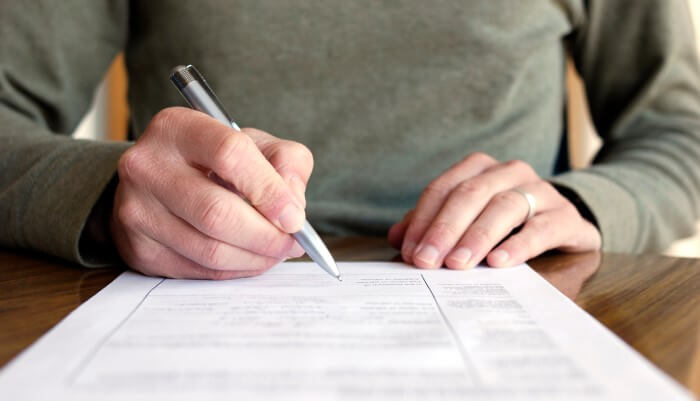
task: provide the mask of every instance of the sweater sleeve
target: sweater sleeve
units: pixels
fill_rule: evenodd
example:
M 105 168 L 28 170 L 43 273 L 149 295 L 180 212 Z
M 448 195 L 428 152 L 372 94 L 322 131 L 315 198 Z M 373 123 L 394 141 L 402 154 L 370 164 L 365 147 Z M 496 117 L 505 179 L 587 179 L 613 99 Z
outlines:
M 117 160 L 128 144 L 90 141 L 71 139 L 70 134 L 88 108 L 94 90 L 116 53 L 124 47 L 128 26 L 128 1 L 66 0 L 59 2 L 48 0 L 38 0 L 29 2 L 0 1 L 0 246 L 36 250 L 87 265 L 101 264 L 99 259 L 79 252 L 79 242 L 87 219 L 96 201 L 115 174 Z
M 700 210 L 700 69 L 687 2 L 682 0 L 589 0 L 586 14 L 573 38 L 573 55 L 575 64 L 584 81 L 594 123 L 604 143 L 590 168 L 570 172 L 552 178 L 553 182 L 571 189 L 581 198 L 593 213 L 602 234 L 604 250 L 622 252 L 662 251 L 675 239 L 691 235 Z

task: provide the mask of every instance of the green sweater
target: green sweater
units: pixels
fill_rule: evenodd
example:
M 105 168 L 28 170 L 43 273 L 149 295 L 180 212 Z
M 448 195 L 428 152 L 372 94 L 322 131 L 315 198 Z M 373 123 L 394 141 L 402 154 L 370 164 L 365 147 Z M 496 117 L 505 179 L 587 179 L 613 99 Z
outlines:
M 158 110 L 184 103 L 167 78 L 174 65 L 193 63 L 204 73 L 238 123 L 307 144 L 315 156 L 315 170 L 308 188 L 308 216 L 320 231 L 336 234 L 381 234 L 415 203 L 423 187 L 446 168 L 473 151 L 487 152 L 500 160 L 521 159 L 531 164 L 540 175 L 573 190 L 592 212 L 601 230 L 605 251 L 660 251 L 674 239 L 691 234 L 700 209 L 700 72 L 686 0 L 570 0 L 548 1 L 481 0 L 314 1 L 218 0 L 184 1 L 33 0 L 0 2 L 0 246 L 35 249 L 88 265 L 104 262 L 105 256 L 79 244 L 90 239 L 84 228 L 94 206 L 115 175 L 117 159 L 130 144 L 74 140 L 69 136 L 89 105 L 94 89 L 117 52 L 126 52 L 133 140 Z M 559 173 L 556 161 L 565 136 L 565 59 L 570 53 L 586 84 L 592 116 L 605 144 L 590 169 Z M 106 230 L 101 213 L 92 213 L 99 226 Z M 101 198 L 109 205 L 109 193 Z

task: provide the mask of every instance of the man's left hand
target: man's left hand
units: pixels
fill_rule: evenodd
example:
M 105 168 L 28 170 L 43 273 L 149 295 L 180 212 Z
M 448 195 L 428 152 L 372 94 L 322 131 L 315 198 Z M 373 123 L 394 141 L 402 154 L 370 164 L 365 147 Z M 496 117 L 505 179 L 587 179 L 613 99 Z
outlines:
M 430 183 L 420 196 L 417 206 L 389 230 L 389 242 L 400 250 L 404 261 L 421 268 L 437 268 L 444 265 L 452 269 L 464 269 L 473 267 L 485 259 L 489 266 L 500 267 L 516 265 L 551 249 L 557 249 L 567 252 L 579 252 L 600 249 L 601 235 L 596 227 L 581 216 L 575 206 L 558 192 L 551 184 L 538 176 L 529 164 L 521 161 L 499 162 L 484 153 L 474 153 L 453 166 Z M 533 197 L 534 205 L 529 204 L 526 193 Z M 511 235 L 512 231 L 522 225 L 521 230 Z M 528 219 L 533 205 L 533 215 Z

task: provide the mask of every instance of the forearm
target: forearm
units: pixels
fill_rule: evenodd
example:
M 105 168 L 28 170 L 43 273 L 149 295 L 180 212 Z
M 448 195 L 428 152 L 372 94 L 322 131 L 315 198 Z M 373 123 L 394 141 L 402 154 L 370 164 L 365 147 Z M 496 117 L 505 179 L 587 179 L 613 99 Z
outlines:
M 593 120 L 604 144 L 590 168 L 554 177 L 552 181 L 570 188 L 580 196 L 593 212 L 602 234 L 604 250 L 632 252 L 662 251 L 675 239 L 694 233 L 694 222 L 700 214 L 700 71 L 687 4 L 682 1 L 619 1 L 593 0 L 589 3 L 587 19 L 572 40 L 574 60 L 584 80 Z
M 87 265 L 100 263 L 93 258 L 85 258 L 79 251 L 79 241 L 90 212 L 116 171 L 117 160 L 129 144 L 74 140 L 68 137 L 53 135 L 10 110 L 0 107 L 0 118 L 3 128 L 0 139 L 3 145 L 0 149 L 0 218 L 5 222 L 0 232 L 0 244 L 4 246 L 34 249 Z

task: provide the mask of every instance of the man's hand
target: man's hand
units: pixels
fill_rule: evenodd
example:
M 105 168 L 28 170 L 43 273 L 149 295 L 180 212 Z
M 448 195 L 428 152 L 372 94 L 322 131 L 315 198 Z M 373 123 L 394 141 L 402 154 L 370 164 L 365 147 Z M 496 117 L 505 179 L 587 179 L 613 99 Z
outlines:
M 402 221 L 394 225 L 389 232 L 389 240 L 392 245 L 401 249 L 402 259 L 421 268 L 436 268 L 444 265 L 453 269 L 464 269 L 473 267 L 485 258 L 489 266 L 500 267 L 516 265 L 551 249 L 574 252 L 600 249 L 601 237 L 596 227 L 581 217 L 576 208 L 549 183 L 541 179 L 528 164 L 518 161 L 500 163 L 487 155 L 476 152 L 453 166 L 428 185 L 422 194 L 415 209 L 409 212 Z M 529 204 L 524 195 L 513 189 L 517 188 L 533 195 L 536 200 L 536 214 L 528 221 Z M 521 230 L 508 238 L 512 230 L 524 223 Z
M 286 258 L 302 256 L 303 251 L 290 234 L 301 229 L 305 218 L 305 189 L 314 163 L 309 150 L 301 144 L 276 138 L 259 130 L 245 129 L 240 133 L 199 112 L 184 108 L 167 108 L 155 116 L 139 140 L 120 159 L 118 168 L 119 182 L 116 192 L 111 222 L 111 232 L 120 255 L 132 268 L 149 275 L 184 278 L 229 279 L 260 274 Z

